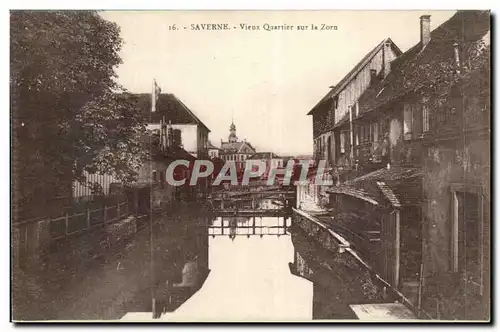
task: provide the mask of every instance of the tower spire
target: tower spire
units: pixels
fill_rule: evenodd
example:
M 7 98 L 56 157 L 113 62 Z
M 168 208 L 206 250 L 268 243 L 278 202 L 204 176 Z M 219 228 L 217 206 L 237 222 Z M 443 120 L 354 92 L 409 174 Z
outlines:
M 229 129 L 230 133 L 228 139 L 228 140 L 230 143 L 234 143 L 238 141 L 238 139 L 236 135 L 236 128 L 234 124 L 234 119 L 232 115 L 232 122 Z

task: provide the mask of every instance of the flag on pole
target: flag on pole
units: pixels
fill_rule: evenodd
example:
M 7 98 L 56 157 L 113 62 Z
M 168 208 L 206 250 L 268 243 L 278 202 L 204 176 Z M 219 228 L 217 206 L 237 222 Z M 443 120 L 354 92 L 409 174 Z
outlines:
M 155 112 L 156 110 L 156 104 L 160 95 L 161 91 L 161 89 L 158 85 L 155 79 L 153 81 L 152 100 L 152 112 Z

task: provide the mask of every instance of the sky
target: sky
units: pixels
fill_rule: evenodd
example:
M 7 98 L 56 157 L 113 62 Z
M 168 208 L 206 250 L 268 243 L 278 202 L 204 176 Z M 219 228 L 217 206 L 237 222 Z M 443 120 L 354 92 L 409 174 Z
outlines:
M 419 41 L 420 15 L 431 15 L 431 29 L 436 28 L 453 15 L 454 11 L 431 11 L 109 11 L 101 13 L 102 17 L 119 25 L 124 44 L 120 53 L 124 63 L 117 68 L 118 82 L 133 93 L 151 93 L 153 78 L 160 85 L 162 92 L 173 93 L 187 105 L 205 124 L 211 131 L 209 138 L 214 145 L 219 146 L 221 139 L 227 140 L 230 125 L 233 118 L 239 139 L 246 139 L 259 151 L 270 151 L 283 155 L 312 154 L 312 117 L 307 115 L 313 106 L 375 46 L 388 36 L 404 52 Z M 226 24 L 239 29 L 208 31 L 192 31 L 191 24 Z M 266 25 L 293 25 L 295 29 L 284 31 L 266 31 L 262 28 Z M 238 28 L 243 23 L 260 26 L 260 30 L 245 31 Z M 312 23 L 321 29 L 322 24 L 336 26 L 338 30 L 311 30 Z M 310 27 L 305 31 L 297 31 L 297 24 Z M 175 24 L 177 30 L 170 29 Z

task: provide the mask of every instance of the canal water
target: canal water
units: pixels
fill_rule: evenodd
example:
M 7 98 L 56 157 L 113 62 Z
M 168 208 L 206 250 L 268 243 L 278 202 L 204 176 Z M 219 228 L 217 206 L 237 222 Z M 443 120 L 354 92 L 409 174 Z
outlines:
M 170 320 L 181 320 L 224 321 L 236 320 L 240 321 L 285 320 L 310 320 L 312 316 L 312 283 L 290 273 L 289 265 L 294 259 L 294 250 L 290 234 L 283 226 L 284 218 L 256 218 L 257 227 L 253 236 L 253 220 L 242 218 L 217 218 L 213 224 L 214 228 L 208 228 L 209 233 L 216 236 L 209 236 L 209 274 L 199 291 L 173 312 L 164 314 L 161 319 Z M 228 229 L 215 228 L 224 223 Z M 221 236 L 222 231 L 226 231 L 227 236 Z M 279 236 L 270 234 L 285 234 Z M 262 236 L 258 235 L 262 231 Z
M 157 318 L 161 321 L 307 321 L 319 319 L 357 319 L 354 313 L 350 308 L 349 304 L 373 303 L 373 298 L 367 297 L 366 286 L 359 279 L 356 272 L 346 270 L 344 266 L 336 266 L 335 260 L 330 259 L 333 254 L 322 247 L 293 224 L 291 217 L 234 217 L 198 217 L 180 221 L 175 225 L 169 225 L 154 234 L 157 239 L 154 253 L 155 273 L 155 306 L 163 311 Z M 123 320 L 150 320 L 152 309 L 140 310 L 140 306 L 123 316 Z

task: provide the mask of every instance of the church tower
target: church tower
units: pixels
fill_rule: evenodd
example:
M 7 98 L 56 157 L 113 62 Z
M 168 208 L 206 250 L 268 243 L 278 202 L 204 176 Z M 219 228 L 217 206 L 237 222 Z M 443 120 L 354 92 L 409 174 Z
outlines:
M 230 133 L 228 137 L 228 142 L 230 143 L 234 143 L 238 142 L 238 137 L 236 135 L 236 128 L 234 124 L 234 122 L 232 122 L 230 126 Z

